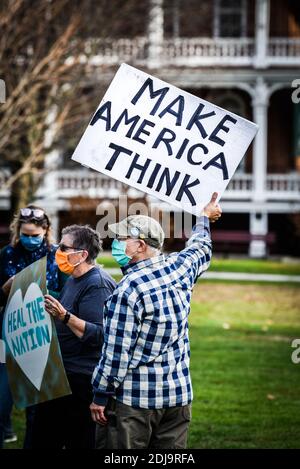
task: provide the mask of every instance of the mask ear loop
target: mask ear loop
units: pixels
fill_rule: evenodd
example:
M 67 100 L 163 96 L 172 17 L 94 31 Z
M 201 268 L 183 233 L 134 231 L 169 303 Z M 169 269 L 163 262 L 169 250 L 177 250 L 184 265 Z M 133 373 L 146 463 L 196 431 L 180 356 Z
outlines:
M 75 254 L 80 252 L 84 252 L 84 250 L 78 250 L 80 251 L 75 251 L 68 253 L 67 252 L 67 256 L 72 255 L 70 254 Z M 82 263 L 82 262 L 79 261 L 79 262 L 75 264 L 70 264 L 74 267 L 76 267 Z M 68 261 L 69 263 L 69 260 Z

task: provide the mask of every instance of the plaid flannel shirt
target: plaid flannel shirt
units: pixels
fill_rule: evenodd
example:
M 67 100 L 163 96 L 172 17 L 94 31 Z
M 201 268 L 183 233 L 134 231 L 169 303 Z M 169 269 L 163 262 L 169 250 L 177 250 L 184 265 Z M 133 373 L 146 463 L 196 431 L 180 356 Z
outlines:
M 209 267 L 212 252 L 208 217 L 200 217 L 198 222 L 194 227 L 186 248 L 179 252 L 167 256 L 161 255 L 131 264 L 123 268 L 124 276 L 114 292 L 106 302 L 104 310 L 104 342 L 101 359 L 93 374 L 94 403 L 105 406 L 110 395 L 132 407 L 154 409 L 183 406 L 192 402 L 192 387 L 189 369 L 190 349 L 188 331 L 188 319 L 192 289 L 199 276 Z

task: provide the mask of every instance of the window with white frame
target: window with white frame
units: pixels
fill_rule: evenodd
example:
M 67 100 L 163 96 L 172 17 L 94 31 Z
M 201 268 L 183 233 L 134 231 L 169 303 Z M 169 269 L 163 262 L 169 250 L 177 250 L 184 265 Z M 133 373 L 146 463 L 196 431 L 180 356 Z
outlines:
M 222 37 L 227 38 L 231 37 L 235 38 L 240 37 L 246 37 L 247 27 L 247 0 L 214 0 L 214 37 Z

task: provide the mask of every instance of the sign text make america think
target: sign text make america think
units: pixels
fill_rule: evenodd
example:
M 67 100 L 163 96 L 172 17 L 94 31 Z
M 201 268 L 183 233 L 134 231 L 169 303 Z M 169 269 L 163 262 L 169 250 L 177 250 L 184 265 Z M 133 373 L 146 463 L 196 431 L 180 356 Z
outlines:
M 257 125 L 236 115 L 126 64 L 122 64 L 90 122 L 73 155 L 72 159 L 131 186 L 197 215 L 210 199 L 212 191 L 218 192 L 220 198 L 257 131 Z

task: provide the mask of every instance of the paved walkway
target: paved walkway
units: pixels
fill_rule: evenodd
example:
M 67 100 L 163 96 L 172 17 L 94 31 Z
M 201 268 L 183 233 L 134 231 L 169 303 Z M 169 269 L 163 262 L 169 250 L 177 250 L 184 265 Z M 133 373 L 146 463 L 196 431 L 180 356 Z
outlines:
M 273 274 L 262 274 L 250 273 L 228 272 L 211 272 L 209 271 L 203 274 L 203 278 L 212 279 L 230 280 L 247 281 L 251 281 L 274 282 L 293 282 L 300 283 L 300 276 L 285 275 Z
M 300 283 L 300 276 L 291 275 L 269 274 L 246 273 L 232 272 L 217 272 L 209 271 L 204 273 L 202 279 L 223 280 L 245 281 L 270 282 L 287 282 Z M 117 275 L 121 274 L 120 268 L 106 268 L 105 270 L 112 275 Z

